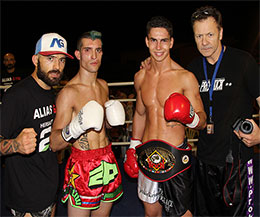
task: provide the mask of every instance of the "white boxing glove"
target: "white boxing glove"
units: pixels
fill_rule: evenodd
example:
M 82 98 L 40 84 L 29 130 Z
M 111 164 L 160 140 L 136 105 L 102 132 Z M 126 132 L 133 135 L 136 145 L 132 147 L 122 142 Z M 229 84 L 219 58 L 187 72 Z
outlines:
M 108 123 L 112 126 L 124 125 L 125 123 L 125 111 L 123 105 L 117 100 L 110 100 L 105 103 L 106 112 L 106 116 Z
M 83 107 L 73 120 L 72 120 L 70 124 L 65 127 L 62 131 L 62 136 L 66 142 L 73 138 L 76 139 L 83 133 L 87 130 L 93 127 L 95 131 L 100 131 L 102 127 L 103 123 L 104 116 L 104 112 L 103 108 L 100 104 L 93 100 L 91 100 L 83 106 Z

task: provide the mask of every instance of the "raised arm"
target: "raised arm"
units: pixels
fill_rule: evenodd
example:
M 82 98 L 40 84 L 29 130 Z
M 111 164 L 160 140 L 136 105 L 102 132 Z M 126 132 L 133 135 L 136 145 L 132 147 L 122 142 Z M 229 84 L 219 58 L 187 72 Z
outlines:
M 65 87 L 60 91 L 56 101 L 56 115 L 52 128 L 50 139 L 50 146 L 53 151 L 58 151 L 63 149 L 67 147 L 70 143 L 70 142 L 65 141 L 63 137 L 62 136 L 62 130 L 71 122 L 72 118 L 73 111 L 73 107 L 72 103 L 73 101 L 70 96 L 72 95 L 70 89 Z
M 99 104 L 96 100 L 91 100 L 86 102 L 80 110 L 75 113 L 75 107 L 78 102 L 78 98 L 74 97 L 79 94 L 78 93 L 79 90 L 72 87 L 65 87 L 60 93 L 57 99 L 56 105 L 57 111 L 52 130 L 50 140 L 50 145 L 53 151 L 61 150 L 68 146 L 68 144 L 73 143 L 84 133 L 88 131 L 86 130 L 92 129 L 97 132 L 101 130 L 103 126 L 104 115 L 104 111 L 103 106 Z
M 189 100 L 195 111 L 199 117 L 200 120 L 199 123 L 195 129 L 201 130 L 205 128 L 206 126 L 206 120 L 207 118 L 201 98 L 199 91 L 199 85 L 197 80 L 193 73 L 186 71 L 184 75 L 184 80 L 183 78 L 184 84 L 184 94 Z
M 37 135 L 33 128 L 26 128 L 21 131 L 21 133 L 14 139 L 6 139 L 2 136 L 0 136 L 0 155 L 7 155 L 15 153 L 25 154 L 29 154 L 35 151 L 36 145 L 36 137 Z
M 137 96 L 136 97 L 136 106 L 133 119 L 132 137 L 135 139 L 142 140 L 143 135 L 145 127 L 146 115 L 145 106 L 144 106 L 141 94 L 141 89 L 142 73 L 139 71 L 135 76 L 134 83 Z
M 133 119 L 133 130 L 132 137 L 130 143 L 129 149 L 126 152 L 124 164 L 124 169 L 127 174 L 131 177 L 133 178 L 137 178 L 138 176 L 139 169 L 138 168 L 136 157 L 136 149 L 135 151 L 136 146 L 137 146 L 142 143 L 141 141 L 144 133 L 146 116 L 145 108 L 142 101 L 141 92 L 141 85 L 142 75 L 140 71 L 135 75 L 134 84 L 135 82 L 135 89 L 137 94 L 136 103 L 136 108 Z

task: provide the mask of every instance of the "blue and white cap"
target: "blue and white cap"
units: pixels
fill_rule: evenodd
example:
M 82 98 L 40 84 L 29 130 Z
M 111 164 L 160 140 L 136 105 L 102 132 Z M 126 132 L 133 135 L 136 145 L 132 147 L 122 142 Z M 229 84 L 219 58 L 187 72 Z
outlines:
M 38 54 L 40 54 L 46 56 L 54 54 L 64 54 L 68 57 L 72 59 L 74 59 L 73 56 L 67 53 L 67 42 L 63 37 L 56 33 L 49 33 L 42 35 L 42 36 L 38 41 L 36 45 L 35 51 L 35 55 Z

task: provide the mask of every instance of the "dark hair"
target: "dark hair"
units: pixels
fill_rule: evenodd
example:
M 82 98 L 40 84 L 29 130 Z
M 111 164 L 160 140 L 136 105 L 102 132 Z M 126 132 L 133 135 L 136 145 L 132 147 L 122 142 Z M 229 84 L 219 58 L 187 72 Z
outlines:
M 154 28 L 165 28 L 168 32 L 171 38 L 173 35 L 173 27 L 171 22 L 166 18 L 162 16 L 154 16 L 156 17 L 152 17 L 148 22 L 146 27 L 147 35 L 148 37 L 148 33 L 149 35 L 151 29 Z
M 77 50 L 80 50 L 82 46 L 82 39 L 85 38 L 92 39 L 90 40 L 100 39 L 102 43 L 101 36 L 102 38 L 102 36 L 101 32 L 100 32 L 93 30 L 91 31 L 85 32 L 81 35 L 77 41 Z
M 222 26 L 222 16 L 220 12 L 215 8 L 211 6 L 204 6 L 199 8 L 192 14 L 191 19 L 191 24 L 193 28 L 193 26 L 195 21 L 198 21 L 206 19 L 209 17 L 213 17 L 215 20 L 218 26 L 218 28 L 219 30 Z

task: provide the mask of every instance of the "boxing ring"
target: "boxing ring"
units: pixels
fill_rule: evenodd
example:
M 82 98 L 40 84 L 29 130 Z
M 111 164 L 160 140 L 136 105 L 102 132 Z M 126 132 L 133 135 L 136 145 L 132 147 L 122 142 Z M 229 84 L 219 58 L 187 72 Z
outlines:
M 200 133 L 196 130 L 188 128 L 187 129 L 186 127 L 185 132 L 188 142 L 192 147 L 192 151 L 195 152 L 196 152 L 196 147 L 194 143 L 197 142 L 198 142 L 198 133 Z M 132 81 L 128 82 L 114 82 L 108 83 L 108 86 L 111 87 L 116 87 L 129 86 L 133 86 L 134 84 L 134 82 Z M 118 146 L 123 146 L 130 145 L 130 141 L 114 142 L 112 140 L 112 145 Z M 115 99 L 123 103 L 128 102 L 136 102 L 136 99 L 122 98 L 118 99 Z M 128 124 L 132 124 L 132 120 L 126 120 L 125 123 Z
M 186 137 L 188 142 L 192 147 L 192 151 L 196 154 L 196 149 L 197 151 L 196 144 L 194 143 L 198 142 L 199 131 L 197 130 L 186 127 L 185 130 Z M 131 81 L 129 82 L 114 82 L 108 83 L 108 86 L 111 87 L 116 87 L 129 86 L 133 86 L 135 82 Z M 121 146 L 123 146 L 130 145 L 130 141 L 114 142 L 112 140 L 112 145 Z M 116 99 L 123 103 L 131 101 L 136 102 L 136 99 L 120 98 L 122 99 Z M 259 119 L 258 123 L 259 121 L 258 125 L 260 125 L 260 118 L 259 120 L 260 114 L 260 109 L 258 114 L 253 114 L 252 117 L 254 119 L 258 118 Z M 126 120 L 125 124 L 132 124 L 132 120 Z
M 196 147 L 194 144 L 194 143 L 199 141 L 198 140 L 199 131 L 193 129 L 187 128 L 184 130 L 186 131 L 186 135 L 188 142 L 192 147 L 192 150 L 196 152 Z M 133 86 L 135 82 L 131 81 L 129 82 L 114 82 L 108 83 L 108 86 L 111 87 L 118 87 L 129 86 Z M 112 141 L 112 145 L 117 146 L 123 146 L 130 145 L 130 141 L 124 141 L 116 142 Z M 136 100 L 135 98 L 131 99 L 127 98 L 116 98 L 116 100 L 118 100 L 123 103 L 130 102 L 136 102 Z M 3 90 L 7 89 L 11 87 L 11 85 L 6 86 L 0 85 L 0 90 L 3 89 Z M 253 114 L 252 118 L 259 118 L 260 109 L 258 114 Z M 132 120 L 127 120 L 126 119 L 125 124 L 132 124 Z M 63 88 L 63 86 L 55 86 L 54 89 L 58 89 L 59 90 Z M 126 125 L 122 126 L 125 127 L 125 126 Z M 1 101 L 0 104 L 2 103 Z M 258 124 L 260 124 L 259 122 Z M 260 123 L 260 120 L 259 121 Z

